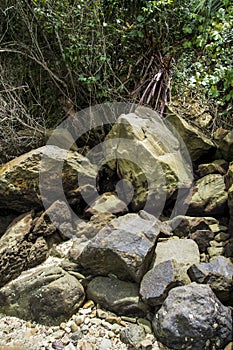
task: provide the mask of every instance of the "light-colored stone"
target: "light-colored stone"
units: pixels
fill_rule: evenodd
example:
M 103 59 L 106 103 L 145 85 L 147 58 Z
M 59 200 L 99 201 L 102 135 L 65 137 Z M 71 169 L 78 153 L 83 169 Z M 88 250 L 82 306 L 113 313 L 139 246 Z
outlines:
M 200 260 L 200 256 L 197 244 L 193 240 L 189 239 L 170 239 L 164 242 L 159 242 L 156 247 L 155 253 L 155 257 L 154 266 L 155 266 L 165 261 L 173 259 L 178 263 L 182 265 L 187 268 L 193 264 L 198 264 Z
M 79 154 L 78 152 L 66 151 L 55 146 L 48 145 L 31 151 L 16 158 L 4 165 L 0 166 L 0 208 L 9 208 L 21 212 L 25 212 L 34 208 L 42 208 L 43 204 L 41 200 L 41 189 L 39 189 L 39 180 L 44 188 L 43 195 L 43 201 L 50 204 L 59 198 L 58 188 L 58 184 L 61 179 L 61 175 L 58 170 L 60 165 L 64 163 L 62 175 L 63 187 L 67 195 L 70 190 L 77 188 L 77 180 L 78 176 L 83 176 L 87 179 L 95 180 L 96 176 L 96 167 L 90 163 L 88 159 Z M 44 161 L 41 163 L 42 156 Z
M 171 105 L 169 105 L 166 112 L 166 116 L 168 120 L 176 129 L 179 134 L 182 138 L 185 143 L 191 157 L 193 161 L 195 161 L 202 156 L 215 149 L 215 144 L 197 128 L 193 126 L 180 116 Z
M 227 194 L 225 186 L 224 177 L 219 174 L 209 174 L 198 180 L 196 182 L 193 189 L 193 193 L 191 199 L 189 203 L 189 207 L 187 213 L 190 215 L 197 216 L 220 215 L 225 213 L 227 208 Z
M 125 202 L 130 204 L 134 211 L 144 208 L 146 202 L 146 210 L 158 216 L 163 209 L 166 199 L 172 195 L 179 188 L 185 190 L 191 188 L 192 176 L 191 163 L 188 158 L 185 148 L 181 141 L 167 126 L 162 118 L 154 111 L 148 108 L 142 107 L 138 107 L 135 112 L 120 116 L 105 140 L 104 148 L 104 152 L 108 167 L 116 172 L 121 179 L 124 179 L 125 184 L 119 194 L 119 197 L 125 198 Z M 130 186 L 126 187 L 126 180 L 133 185 L 133 193 Z

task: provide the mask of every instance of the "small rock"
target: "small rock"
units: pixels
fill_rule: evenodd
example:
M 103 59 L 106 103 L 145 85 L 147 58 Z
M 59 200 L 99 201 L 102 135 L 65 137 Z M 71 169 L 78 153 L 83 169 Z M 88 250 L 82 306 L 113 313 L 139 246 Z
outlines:
M 95 305 L 94 301 L 90 300 L 88 300 L 83 306 L 82 308 L 85 309 L 93 308 Z
M 64 349 L 64 345 L 59 341 L 54 341 L 52 344 L 52 348 L 56 350 L 63 350 Z
M 77 326 L 79 326 L 83 323 L 85 318 L 84 317 L 83 315 L 80 315 L 75 317 L 75 322 Z
M 224 242 L 228 239 L 230 238 L 230 234 L 223 232 L 221 232 L 217 234 L 214 239 L 216 240 L 214 241 L 220 242 Z
M 120 340 L 124 343 L 128 345 L 134 346 L 135 348 L 139 348 L 140 344 L 140 342 L 145 338 L 145 334 L 146 335 L 143 327 L 138 325 L 133 324 L 131 325 L 130 325 L 121 331 L 120 336 Z
M 74 322 L 71 322 L 73 323 L 70 325 L 71 332 L 73 332 L 73 333 L 77 331 L 79 329 L 78 325 Z
M 85 341 L 81 344 L 80 349 L 81 350 L 94 350 L 95 349 L 93 345 L 90 343 L 86 341 Z
M 70 342 L 70 337 L 69 339 L 68 335 L 64 335 L 64 336 L 61 340 L 61 342 L 65 345 L 69 344 Z
M 99 345 L 99 348 L 97 349 L 102 350 L 107 350 L 112 349 L 112 343 L 110 339 L 103 339 Z
M 146 333 L 151 334 L 152 332 L 152 326 L 150 321 L 144 318 L 140 318 L 137 320 L 137 324 L 143 327 Z
M 141 349 L 142 350 L 151 350 L 153 345 L 152 341 L 147 339 L 145 339 L 140 343 Z
M 81 336 L 83 336 L 81 331 L 79 330 L 78 330 L 71 335 L 71 339 L 74 341 L 77 341 L 83 337 Z
M 102 318 L 100 319 L 104 319 L 108 316 L 108 312 L 101 309 L 97 309 L 97 317 Z

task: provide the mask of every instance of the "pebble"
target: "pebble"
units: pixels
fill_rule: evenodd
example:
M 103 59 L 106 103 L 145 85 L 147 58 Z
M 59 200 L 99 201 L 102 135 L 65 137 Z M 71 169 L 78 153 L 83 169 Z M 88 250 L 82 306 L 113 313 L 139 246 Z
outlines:
M 105 338 L 100 342 L 99 346 L 99 350 L 108 350 L 112 349 L 112 343 L 110 339 L 105 339 Z
M 64 345 L 66 345 L 70 343 L 70 337 L 69 339 L 68 335 L 64 335 L 64 336 L 61 340 Z
M 76 325 L 80 326 L 84 321 L 84 319 L 85 319 L 83 315 L 79 315 L 81 316 L 77 316 L 76 315 L 75 320 Z
M 81 308 L 79 309 L 79 313 L 83 315 L 86 315 L 91 314 L 92 310 L 92 308 L 90 307 L 85 309 Z
M 108 312 L 105 311 L 101 309 L 97 309 L 96 314 L 98 318 L 104 319 L 108 317 Z
M 83 309 L 87 309 L 92 308 L 95 306 L 94 302 L 92 300 L 88 300 L 83 306 Z

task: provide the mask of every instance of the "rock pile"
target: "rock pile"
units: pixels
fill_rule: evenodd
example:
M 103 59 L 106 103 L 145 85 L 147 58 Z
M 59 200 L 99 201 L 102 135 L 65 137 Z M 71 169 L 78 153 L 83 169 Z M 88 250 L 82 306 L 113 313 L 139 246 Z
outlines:
M 199 350 L 222 349 L 232 344 L 233 273 L 233 186 L 232 136 L 230 132 L 216 142 L 203 135 L 196 127 L 191 127 L 170 108 L 168 118 L 185 141 L 191 158 L 187 157 L 187 150 L 177 134 L 153 111 L 140 107 L 133 112 L 120 116 L 106 137 L 100 157 L 107 159 L 100 169 L 75 149 L 68 151 L 53 145 L 48 145 L 23 155 L 0 167 L 0 262 L 0 346 L 12 346 L 34 349 L 63 349 L 67 350 L 110 349 L 188 349 Z M 41 173 L 48 190 L 41 192 Z M 61 183 L 65 192 L 62 198 L 56 185 Z M 47 156 L 46 164 L 40 161 Z M 61 175 L 56 164 L 62 169 Z

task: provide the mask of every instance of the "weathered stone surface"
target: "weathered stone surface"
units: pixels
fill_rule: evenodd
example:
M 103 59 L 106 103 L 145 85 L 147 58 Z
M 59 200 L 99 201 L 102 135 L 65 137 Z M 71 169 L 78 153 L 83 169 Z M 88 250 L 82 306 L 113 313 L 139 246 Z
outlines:
M 201 253 L 205 253 L 210 245 L 210 241 L 214 239 L 214 234 L 212 231 L 208 230 L 198 230 L 193 233 L 190 234 L 189 237 L 194 240 L 197 244 Z
M 228 163 L 224 160 L 219 159 L 221 160 L 216 160 L 211 163 L 201 164 L 198 167 L 198 171 L 200 175 L 200 177 L 203 177 L 209 174 L 217 173 L 218 174 L 225 175 L 228 165 Z
M 173 259 L 178 263 L 182 265 L 187 268 L 193 264 L 198 264 L 200 260 L 200 256 L 197 244 L 193 240 L 189 239 L 170 239 L 164 242 L 159 242 L 156 247 L 155 253 L 156 257 L 155 259 L 154 266 L 155 266 L 165 261 Z
M 195 161 L 202 156 L 215 149 L 214 143 L 197 128 L 193 126 L 180 116 L 175 110 L 172 106 L 168 106 L 166 116 L 168 120 L 176 129 L 184 141 L 188 150 L 192 160 Z
M 99 213 L 91 217 L 89 222 L 81 221 L 83 222 L 78 223 L 76 231 L 76 236 L 80 238 L 83 234 L 88 239 L 92 238 L 103 228 L 110 222 L 117 217 L 109 213 Z
M 42 236 L 46 237 L 51 235 L 58 231 L 63 238 L 69 238 L 75 235 L 75 230 L 72 224 L 72 218 L 70 210 L 65 202 L 58 200 L 52 204 L 41 216 L 34 221 L 34 225 L 31 236 L 33 237 Z
M 96 214 L 101 213 L 111 213 L 114 215 L 122 215 L 127 213 L 128 209 L 126 205 L 123 201 L 118 198 L 116 194 L 109 192 L 107 192 L 103 194 L 97 199 L 92 203 L 91 203 L 89 208 L 85 210 L 85 214 L 88 218 Z
M 121 331 L 120 336 L 120 340 L 124 343 L 136 349 L 140 348 L 140 344 L 146 336 L 144 329 L 142 326 L 131 324 L 133 325 L 130 325 Z
M 147 270 L 151 262 L 154 251 L 154 246 L 159 234 L 158 224 L 156 219 L 150 216 L 143 218 L 143 213 L 138 214 L 128 214 L 122 217 L 112 220 L 110 224 L 100 231 L 86 246 L 79 257 L 79 262 L 83 268 L 85 270 L 92 274 L 105 276 L 111 273 L 124 280 L 131 280 L 139 282 Z
M 222 155 L 225 160 L 232 161 L 233 159 L 233 131 L 228 131 L 230 130 L 223 132 L 215 132 L 215 140 L 218 146 L 218 149 Z
M 31 215 L 29 212 L 28 214 L 24 214 L 15 220 L 10 226 L 5 233 L 0 239 L 0 286 L 2 286 L 14 278 L 18 277 L 22 271 L 39 264 L 45 260 L 48 252 L 48 248 L 46 243 L 42 236 L 31 240 L 28 238 L 32 225 L 33 220 Z
M 191 164 L 188 159 L 183 147 L 178 139 L 168 128 L 162 119 L 156 112 L 144 107 L 138 107 L 134 113 L 120 116 L 105 140 L 104 150 L 105 158 L 110 169 L 115 171 L 121 179 L 128 180 L 135 190 L 131 199 L 132 192 L 129 191 L 129 198 L 126 198 L 126 203 L 129 203 L 134 211 L 144 208 L 145 203 L 147 203 L 147 211 L 150 210 L 154 215 L 159 214 L 162 210 L 166 199 L 174 193 L 178 188 L 187 189 L 191 187 L 192 177 Z
M 67 152 L 55 146 L 47 145 L 20 156 L 0 167 L 0 208 L 9 208 L 21 212 L 25 212 L 34 208 L 42 207 L 42 203 L 39 188 L 39 179 L 40 171 L 43 177 L 43 186 L 46 186 L 49 198 L 46 198 L 46 192 L 44 200 L 52 201 L 60 200 L 57 185 L 61 179 L 58 169 L 60 165 L 64 162 L 62 177 L 63 182 L 63 186 L 65 193 L 77 187 L 77 182 L 78 176 L 83 176 L 87 179 L 95 179 L 96 175 L 96 168 L 84 157 L 76 152 L 69 151 Z M 43 155 L 47 160 L 46 165 L 40 163 Z
M 141 282 L 140 287 L 140 294 L 144 302 L 152 306 L 161 305 L 166 298 L 170 289 L 172 288 L 190 283 L 190 280 L 187 274 L 179 267 L 178 263 L 174 260 L 168 260 L 154 266 L 154 268 L 148 271 L 144 276 Z
M 192 197 L 190 201 L 189 206 L 187 213 L 194 216 L 196 215 L 198 216 L 219 215 L 223 214 L 226 210 L 227 206 L 227 193 L 225 189 L 225 185 L 223 176 L 216 174 L 210 174 L 196 181 L 195 185 L 194 185 Z
M 24 273 L 16 279 L 0 289 L 0 312 L 10 316 L 16 316 L 28 320 L 32 320 L 40 323 L 57 325 L 68 318 L 77 311 L 83 302 L 84 298 L 84 291 L 82 286 L 77 279 L 58 267 L 46 266 L 48 267 L 38 267 Z
M 188 269 L 188 273 L 192 281 L 203 284 L 209 284 L 211 288 L 217 296 L 222 302 L 226 302 L 229 304 L 233 304 L 233 265 L 227 259 L 222 256 L 219 256 L 213 260 L 209 263 L 201 263 L 197 265 L 193 265 Z
M 99 276 L 94 278 L 88 285 L 87 292 L 87 297 L 91 300 L 103 307 L 120 315 L 144 317 L 149 309 L 139 298 L 139 285 L 135 283 L 123 281 L 113 277 L 103 277 Z
M 18 215 L 16 214 L 8 214 L 1 211 L 0 216 L 0 238 L 3 235 L 10 224 Z
M 170 348 L 175 349 L 190 349 L 195 350 L 214 349 L 223 349 L 225 345 L 231 341 L 232 337 L 232 325 L 231 312 L 227 307 L 223 306 L 208 285 L 201 285 L 194 282 L 188 285 L 175 288 L 171 290 L 163 305 L 153 319 L 153 327 L 156 338 Z
M 170 227 L 174 234 L 175 235 L 181 238 L 184 237 L 189 237 L 189 235 L 197 231 L 198 230 L 208 230 L 212 231 L 211 225 L 216 225 L 218 224 L 218 220 L 214 218 L 210 217 L 200 217 L 182 216 L 180 215 L 166 222 Z
M 228 205 L 230 216 L 229 228 L 229 232 L 233 237 L 233 186 L 232 184 L 228 191 Z

